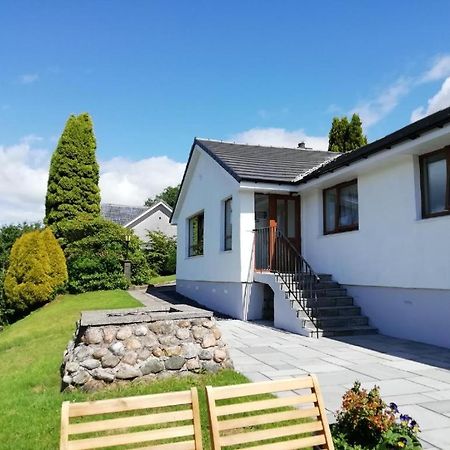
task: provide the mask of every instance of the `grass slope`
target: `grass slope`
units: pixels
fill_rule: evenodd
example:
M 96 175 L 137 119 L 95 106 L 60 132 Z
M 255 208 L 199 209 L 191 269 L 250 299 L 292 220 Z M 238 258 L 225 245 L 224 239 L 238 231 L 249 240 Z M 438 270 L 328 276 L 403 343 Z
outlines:
M 207 375 L 191 378 L 169 379 L 146 385 L 135 384 L 125 388 L 92 394 L 77 393 L 61 394 L 59 368 L 62 361 L 63 351 L 72 335 L 81 310 L 122 308 L 142 306 L 127 293 L 122 291 L 110 291 L 83 294 L 75 296 L 69 295 L 61 297 L 4 330 L 0 335 L 0 449 L 57 449 L 59 444 L 60 409 L 62 400 L 75 400 L 80 401 L 187 389 L 194 384 L 199 387 L 204 435 L 205 449 L 209 448 L 207 432 L 206 404 L 202 387 L 207 384 L 218 385 L 236 384 L 247 381 L 245 377 L 232 371 L 224 371 L 216 375 Z

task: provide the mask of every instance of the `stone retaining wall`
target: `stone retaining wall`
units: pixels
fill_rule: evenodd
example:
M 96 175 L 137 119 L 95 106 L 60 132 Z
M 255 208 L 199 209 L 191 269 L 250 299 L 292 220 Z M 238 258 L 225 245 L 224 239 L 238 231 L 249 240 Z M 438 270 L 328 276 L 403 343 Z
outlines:
M 86 321 L 83 317 L 78 323 L 74 338 L 68 345 L 62 366 L 63 389 L 81 388 L 85 390 L 101 389 L 105 384 L 125 380 L 149 380 L 177 374 L 200 373 L 204 371 L 215 372 L 222 368 L 233 368 L 232 362 L 216 321 L 213 317 L 197 317 L 163 320 L 152 320 L 150 314 L 140 311 L 134 324 L 129 313 L 122 316 L 127 323 L 116 323 L 121 321 L 117 313 L 105 323 L 96 316 L 94 320 Z M 155 315 L 161 317 L 161 311 Z

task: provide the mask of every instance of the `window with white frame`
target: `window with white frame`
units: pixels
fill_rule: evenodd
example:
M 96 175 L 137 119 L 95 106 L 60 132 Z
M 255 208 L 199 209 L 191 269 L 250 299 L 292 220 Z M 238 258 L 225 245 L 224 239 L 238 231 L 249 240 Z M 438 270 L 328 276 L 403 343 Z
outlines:
M 188 240 L 189 244 L 188 249 L 188 257 L 204 255 L 204 212 L 202 212 L 188 219 L 188 228 L 189 236 Z

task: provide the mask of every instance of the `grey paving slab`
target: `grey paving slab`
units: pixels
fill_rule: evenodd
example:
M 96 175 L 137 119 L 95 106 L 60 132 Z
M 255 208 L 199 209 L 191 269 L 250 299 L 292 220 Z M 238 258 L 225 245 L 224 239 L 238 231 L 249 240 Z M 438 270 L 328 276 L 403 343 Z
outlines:
M 442 401 L 438 401 L 421 403 L 421 407 L 422 406 L 435 412 L 437 412 L 446 415 L 450 414 L 450 400 L 440 400 Z
M 450 428 L 450 418 L 444 415 L 430 410 L 420 405 L 409 405 L 402 407 L 404 413 L 408 414 L 416 420 L 420 427 L 422 431 L 431 430 L 438 430 L 444 428 Z M 434 445 L 436 445 L 431 441 L 424 436 L 421 436 L 426 440 Z

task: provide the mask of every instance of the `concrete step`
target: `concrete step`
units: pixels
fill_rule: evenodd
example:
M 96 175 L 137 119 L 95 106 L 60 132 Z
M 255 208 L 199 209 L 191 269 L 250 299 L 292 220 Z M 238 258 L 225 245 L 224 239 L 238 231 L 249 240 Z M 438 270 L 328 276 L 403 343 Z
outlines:
M 361 308 L 357 306 L 332 306 L 330 307 L 319 307 L 313 311 L 316 317 L 330 317 L 351 316 L 361 316 Z
M 324 281 L 326 280 L 331 281 L 332 279 L 332 274 L 318 274 L 319 278 Z
M 342 327 L 365 326 L 369 323 L 367 316 L 355 315 L 357 316 L 338 316 L 334 317 L 332 316 L 328 316 L 316 318 L 316 323 L 319 328 L 326 330 L 331 328 Z
M 314 307 L 336 307 L 353 306 L 353 298 L 349 296 L 337 296 L 333 297 L 318 297 L 317 300 L 307 299 L 305 301 L 305 305 L 311 308 Z M 293 306 L 297 304 L 298 305 L 297 301 L 290 297 L 286 297 L 291 301 Z
M 352 327 L 340 327 L 330 328 L 326 330 L 319 329 L 318 333 L 319 337 L 334 337 L 356 335 L 370 335 L 379 333 L 376 328 L 369 326 L 356 326 Z M 309 337 L 317 337 L 317 333 L 314 327 L 309 326 L 305 329 L 309 332 Z

